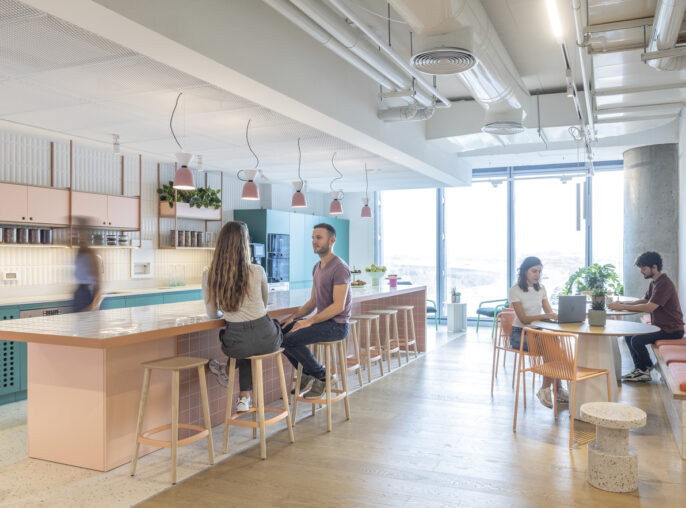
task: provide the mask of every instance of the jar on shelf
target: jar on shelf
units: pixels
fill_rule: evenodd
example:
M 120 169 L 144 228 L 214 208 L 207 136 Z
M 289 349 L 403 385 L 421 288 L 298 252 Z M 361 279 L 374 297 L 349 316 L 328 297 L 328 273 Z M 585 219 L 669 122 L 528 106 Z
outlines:
M 28 229 L 24 228 L 17 228 L 17 243 L 22 244 L 27 244 L 28 242 Z
M 191 235 L 192 231 L 185 231 L 185 246 L 187 247 L 191 247 Z

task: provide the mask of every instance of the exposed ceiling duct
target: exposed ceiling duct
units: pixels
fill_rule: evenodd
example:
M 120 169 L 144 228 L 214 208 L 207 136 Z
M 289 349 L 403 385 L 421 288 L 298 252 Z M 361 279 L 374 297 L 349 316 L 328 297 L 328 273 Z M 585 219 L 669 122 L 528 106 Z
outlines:
M 653 32 L 646 52 L 648 53 L 673 49 L 677 42 L 680 30 L 686 9 L 686 0 L 658 0 L 653 23 Z M 668 56 L 647 60 L 648 65 L 658 70 L 669 71 L 680 70 L 686 68 L 686 56 L 682 55 L 680 56 Z
M 474 99 L 487 111 L 482 131 L 502 134 L 515 134 L 524 131 L 522 123 L 525 116 L 525 106 L 531 97 L 479 0 L 427 0 L 420 2 L 413 0 L 390 0 L 391 5 L 408 23 L 416 35 L 416 49 L 412 62 L 418 69 L 443 74 L 455 74 L 465 85 Z

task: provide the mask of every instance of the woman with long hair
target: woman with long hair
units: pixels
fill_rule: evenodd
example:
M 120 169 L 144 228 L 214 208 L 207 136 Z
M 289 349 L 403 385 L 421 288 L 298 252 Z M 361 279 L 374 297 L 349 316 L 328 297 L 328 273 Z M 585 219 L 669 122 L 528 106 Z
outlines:
M 516 312 L 510 336 L 510 343 L 513 348 L 520 350 L 522 329 L 529 326 L 532 322 L 543 319 L 557 319 L 557 314 L 553 312 L 545 288 L 540 282 L 542 271 L 542 263 L 539 258 L 531 256 L 524 259 L 519 268 L 517 282 L 509 291 L 509 302 Z M 542 404 L 549 408 L 553 407 L 551 389 L 552 379 L 544 377 L 541 389 L 537 392 L 537 397 Z M 568 402 L 568 392 L 560 385 L 557 392 L 558 402 Z M 528 346 L 525 339 L 523 350 L 528 351 Z
M 218 237 L 211 266 L 203 271 L 202 286 L 207 312 L 210 317 L 223 317 L 226 323 L 226 328 L 220 331 L 220 338 L 222 350 L 228 357 L 237 359 L 240 392 L 236 410 L 240 412 L 249 411 L 252 379 L 251 363 L 247 357 L 275 352 L 281 346 L 282 334 L 280 326 L 267 315 L 268 291 L 265 272 L 262 266 L 250 263 L 250 255 L 248 229 L 245 223 L 232 220 L 223 226 Z M 213 359 L 208 366 L 222 386 L 228 387 L 227 362 Z

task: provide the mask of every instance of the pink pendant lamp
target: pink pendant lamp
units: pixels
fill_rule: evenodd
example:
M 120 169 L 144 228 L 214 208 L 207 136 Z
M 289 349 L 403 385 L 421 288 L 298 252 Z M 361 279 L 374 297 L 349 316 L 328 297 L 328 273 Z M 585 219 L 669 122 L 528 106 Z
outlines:
M 247 182 L 243 186 L 241 195 L 241 199 L 248 200 L 259 200 L 259 190 L 257 185 L 254 180 L 258 172 L 259 158 L 251 147 L 248 135 L 249 127 L 251 122 L 251 118 L 246 125 L 246 142 L 250 151 L 256 160 L 255 169 L 245 170 L 240 170 L 237 176 L 239 180 Z M 247 181 L 241 178 L 241 173 L 245 173 L 247 177 Z
M 360 216 L 362 218 L 372 218 L 372 212 L 369 206 L 368 189 L 368 169 L 365 163 L 365 182 L 366 180 L 365 196 L 366 197 L 362 198 L 363 205 Z
M 179 190 L 191 190 L 195 189 L 193 174 L 188 167 L 193 155 L 184 152 L 180 152 L 175 154 L 177 160 L 180 167 L 176 170 L 173 184 L 173 188 Z
M 333 199 L 330 204 L 329 210 L 329 214 L 336 215 L 343 213 L 342 204 L 340 200 L 342 199 L 342 192 L 337 191 L 333 191 L 331 194 Z
M 343 190 L 335 190 L 333 187 L 334 182 L 337 180 L 342 179 L 343 175 L 336 167 L 334 163 L 336 152 L 333 153 L 331 161 L 332 166 L 339 176 L 335 177 L 330 183 L 331 194 L 332 198 L 329 209 L 329 214 L 336 215 L 343 213 L 342 206 L 341 202 L 344 196 Z
M 179 102 L 182 92 L 178 94 L 171 116 L 169 124 L 172 135 L 181 152 L 175 154 L 179 167 L 175 173 L 173 184 L 173 188 L 179 190 L 195 190 L 193 175 L 188 165 L 193 157 L 193 155 L 184 151 L 173 130 L 173 118 Z
M 301 167 L 301 158 L 300 137 L 297 141 L 299 154 L 298 169 L 298 174 L 299 182 L 293 182 L 292 184 L 295 190 L 293 195 L 291 204 L 292 208 L 303 208 L 307 207 L 306 197 L 302 191 L 304 185 L 304 181 L 301 177 L 300 171 Z

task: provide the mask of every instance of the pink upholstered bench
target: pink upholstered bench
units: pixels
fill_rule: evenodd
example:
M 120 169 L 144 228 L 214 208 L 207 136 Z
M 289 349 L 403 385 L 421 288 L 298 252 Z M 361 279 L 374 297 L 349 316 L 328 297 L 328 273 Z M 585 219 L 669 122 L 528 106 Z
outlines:
M 678 345 L 665 345 L 663 346 L 659 346 L 658 348 L 662 357 L 667 365 L 674 363 L 686 363 L 686 347 Z
M 659 347 L 660 346 L 672 345 L 675 346 L 686 346 L 686 337 L 683 337 L 685 338 L 670 340 L 659 340 L 655 342 L 655 345 Z
M 680 390 L 686 392 L 686 363 L 672 363 L 668 366 L 674 380 L 679 386 Z

